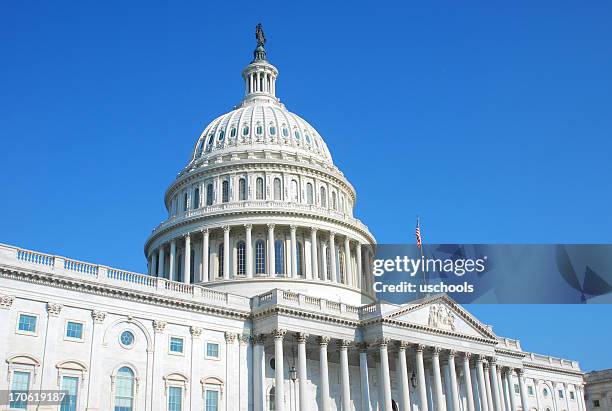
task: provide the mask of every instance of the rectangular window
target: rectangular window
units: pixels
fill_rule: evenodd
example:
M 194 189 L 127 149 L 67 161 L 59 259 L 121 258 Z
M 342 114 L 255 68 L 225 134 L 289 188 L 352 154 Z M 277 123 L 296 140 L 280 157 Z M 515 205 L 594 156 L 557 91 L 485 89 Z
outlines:
M 560 399 L 563 399 L 564 398 L 564 394 L 563 390 L 558 390 L 558 394 Z
M 171 337 L 170 342 L 170 351 L 176 353 L 183 353 L 183 339 L 178 337 Z
M 532 396 L 534 395 L 534 391 L 532 386 L 528 386 L 527 389 L 528 387 L 528 393 L 531 397 Z
M 570 391 L 570 399 L 573 400 L 575 399 L 575 395 L 573 391 Z
M 66 331 L 66 337 L 70 338 L 75 339 L 81 340 L 83 336 L 83 324 L 78 322 L 70 321 L 67 322 Z
M 207 343 L 206 350 L 206 356 L 210 358 L 219 358 L 219 344 L 215 343 Z
M 519 394 L 520 393 L 520 389 L 519 384 L 514 384 L 514 390 L 515 394 Z
M 36 327 L 37 317 L 33 315 L 21 314 L 19 316 L 18 330 L 23 332 L 34 333 L 36 332 Z
M 600 401 L 598 400 L 593 400 L 593 405 L 595 408 L 599 408 L 600 406 Z
M 64 376 L 62 379 L 62 390 L 67 392 L 67 395 L 63 399 L 60 407 L 60 411 L 76 411 L 77 407 L 78 377 L 74 377 Z
M 29 388 L 30 378 L 30 373 L 21 371 L 14 371 L 13 376 L 11 391 L 11 400 L 9 403 L 9 409 L 27 409 L 27 400 Z
M 205 405 L 205 411 L 218 411 L 219 409 L 219 392 L 215 390 L 206 390 Z
M 168 396 L 168 411 L 182 411 L 182 388 L 178 387 L 169 387 Z

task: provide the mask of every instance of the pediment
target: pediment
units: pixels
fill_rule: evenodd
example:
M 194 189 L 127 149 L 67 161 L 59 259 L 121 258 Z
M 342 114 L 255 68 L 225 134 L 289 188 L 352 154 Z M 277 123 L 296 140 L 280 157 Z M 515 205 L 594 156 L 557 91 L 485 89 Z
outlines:
M 491 329 L 482 323 L 446 295 L 441 295 L 422 300 L 416 303 L 408 304 L 386 314 L 383 318 L 398 323 L 404 323 L 429 329 L 434 332 L 449 333 L 473 337 L 497 340 L 497 336 L 493 333 Z

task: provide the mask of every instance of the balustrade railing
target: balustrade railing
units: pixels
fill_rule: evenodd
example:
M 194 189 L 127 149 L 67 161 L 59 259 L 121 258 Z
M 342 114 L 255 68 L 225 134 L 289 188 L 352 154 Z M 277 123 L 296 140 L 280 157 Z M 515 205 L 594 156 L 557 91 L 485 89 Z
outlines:
M 141 274 L 125 271 L 109 268 L 107 271 L 107 277 L 109 278 L 136 284 L 141 284 L 146 286 L 155 287 L 157 283 L 157 278 Z
M 25 250 L 17 249 L 17 260 L 19 261 L 37 264 L 48 266 L 54 266 L 54 256 L 49 255 L 41 253 Z
M 97 276 L 99 270 L 97 265 L 87 263 L 74 260 L 64 259 L 64 270 L 74 271 L 79 273 L 88 274 L 93 276 Z

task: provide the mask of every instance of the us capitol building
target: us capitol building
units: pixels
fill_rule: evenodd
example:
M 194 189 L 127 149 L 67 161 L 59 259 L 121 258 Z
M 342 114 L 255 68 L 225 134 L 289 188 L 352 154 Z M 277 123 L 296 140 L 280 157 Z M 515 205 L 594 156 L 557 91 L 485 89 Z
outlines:
M 259 25 L 253 61 L 242 72 L 246 95 L 235 109 L 213 120 L 196 141 L 190 161 L 163 195 L 168 217 L 154 229 L 143 247 L 149 264 L 147 275 L 0 244 L 0 390 L 31 394 L 61 389 L 68 393 L 60 405 L 37 404 L 35 399 L 14 399 L 0 409 L 116 411 L 245 410 L 480 411 L 585 411 L 583 374 L 577 362 L 523 351 L 518 340 L 501 337 L 445 295 L 432 296 L 403 306 L 376 300 L 369 271 L 375 239 L 366 226 L 353 215 L 356 190 L 334 163 L 323 138 L 310 123 L 286 109 L 276 96 L 278 69 L 267 60 L 263 31 Z

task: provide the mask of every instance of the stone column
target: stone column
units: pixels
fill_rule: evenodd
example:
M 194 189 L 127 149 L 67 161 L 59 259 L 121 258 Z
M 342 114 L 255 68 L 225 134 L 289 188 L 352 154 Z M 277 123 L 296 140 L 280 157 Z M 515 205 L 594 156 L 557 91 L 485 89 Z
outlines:
M 231 258 L 230 260 L 231 254 L 230 256 L 231 251 L 230 244 L 230 226 L 223 226 L 224 237 L 224 241 L 223 246 L 224 246 L 223 265 L 223 278 L 227 281 L 230 277 L 230 264 Z
M 432 347 L 432 361 L 434 377 L 434 389 L 436 404 L 436 411 L 446 411 L 446 405 L 443 396 L 442 382 L 440 366 L 439 358 L 440 348 L 436 347 Z
M 162 244 L 159 248 L 159 256 L 158 273 L 158 277 L 166 278 L 165 269 L 165 244 Z
M 424 362 L 423 357 L 424 345 L 418 345 L 416 348 L 416 361 L 418 378 L 419 398 L 420 403 L 419 410 L 424 411 L 428 411 L 427 391 L 426 384 Z
M 583 386 L 579 386 L 577 389 L 579 395 L 578 396 L 579 402 L 581 405 L 582 409 L 586 411 L 587 409 L 585 401 L 584 389 Z
M 265 374 L 265 335 L 257 335 L 254 340 L 255 341 L 254 352 L 254 375 L 253 379 L 254 383 L 254 391 L 253 395 L 254 399 L 254 411 L 266 411 Z
M 275 224 L 267 224 L 268 230 L 268 274 L 271 278 L 275 276 L 275 261 L 274 238 L 274 230 Z
M 276 411 L 285 411 L 284 388 L 284 366 L 283 343 L 283 339 L 286 332 L 285 330 L 277 329 L 273 331 L 275 354 L 275 391 Z
M 150 255 L 149 258 L 149 275 L 156 276 L 157 276 L 157 265 L 158 257 L 156 251 L 157 250 L 153 250 Z
M 500 388 L 498 382 L 498 377 L 496 360 L 495 356 L 490 359 L 490 375 L 491 385 L 492 397 L 494 404 L 494 409 L 497 411 L 503 411 L 500 398 Z
M 327 347 L 331 338 L 327 336 L 323 336 L 319 337 L 320 355 L 320 385 L 321 383 L 320 392 L 321 396 L 320 400 L 321 406 L 321 410 L 330 410 L 329 385 L 328 360 L 327 353 Z
M 252 241 L 252 224 L 245 224 L 245 258 L 246 278 L 253 278 L 253 264 Z
M 330 258 L 331 262 L 330 260 L 331 281 L 334 282 L 338 282 L 337 272 L 336 267 L 336 255 L 335 238 L 335 234 L 334 232 L 330 232 L 329 236 Z
M 528 404 L 528 400 L 527 391 L 525 383 L 524 370 L 519 368 L 518 372 L 519 386 L 521 401 L 521 405 L 523 410 L 527 410 L 529 409 Z
M 510 402 L 510 411 L 517 411 L 517 406 L 515 398 L 514 384 L 513 379 L 513 374 L 512 376 L 513 370 L 511 369 L 507 369 L 505 374 L 507 382 L 508 388 L 508 394 Z
M 363 277 L 362 256 L 361 244 L 358 242 L 356 245 L 356 249 L 357 271 L 356 279 L 357 283 L 357 287 L 364 289 L 365 287 L 362 286 Z
M 361 407 L 362 411 L 371 411 L 370 403 L 369 386 L 369 376 L 367 358 L 367 347 L 368 347 L 366 343 L 359 343 L 358 346 L 359 351 L 360 369 L 361 396 Z
M 350 411 L 351 409 L 350 390 L 349 373 L 348 352 L 349 340 L 340 340 L 340 356 L 341 378 L 341 389 L 342 393 L 341 397 L 342 411 Z
M 297 244 L 296 235 L 297 225 L 290 225 L 290 233 L 291 255 L 291 277 L 296 278 L 298 277 L 297 262 Z
M 453 411 L 460 411 L 459 390 L 456 371 L 455 363 L 456 351 L 450 350 L 448 354 L 448 359 L 449 369 L 451 388 L 451 396 L 452 396 L 451 400 Z
M 345 274 L 346 284 L 350 286 L 353 286 L 352 271 L 351 257 L 350 246 L 350 240 L 348 236 L 345 237 L 344 245 L 345 263 Z
M 408 344 L 405 342 L 400 342 L 398 345 L 398 350 L 397 367 L 396 369 L 399 374 L 400 392 L 401 396 L 400 401 L 400 409 L 403 411 L 410 411 L 410 394 L 408 374 L 406 359 L 406 349 L 408 348 Z
M 317 279 L 319 274 L 318 273 L 318 252 L 317 233 L 317 229 L 313 227 L 311 230 L 311 273 L 312 279 Z
M 307 368 L 306 345 L 308 334 L 302 333 L 297 333 L 298 345 L 298 351 L 299 395 L 299 411 L 308 411 L 307 384 Z
M 481 411 L 489 411 L 488 404 L 488 400 L 486 387 L 485 376 L 483 368 L 484 356 L 478 354 L 476 361 L 477 372 L 478 378 L 478 390 L 480 397 Z
M 191 261 L 191 240 L 190 235 L 188 232 L 185 236 L 185 240 L 184 263 L 184 274 L 183 279 L 185 284 L 190 284 Z
M 206 282 L 210 282 L 209 267 L 209 230 L 205 229 L 201 231 L 203 236 L 202 245 L 202 266 L 201 281 Z
M 502 370 L 498 369 L 498 373 L 500 373 L 500 383 L 502 387 L 502 403 L 505 411 L 516 411 L 511 408 L 510 400 L 510 396 L 511 392 L 509 389 L 509 385 L 507 377 L 507 371 L 504 367 Z
M 93 325 L 90 357 L 91 361 L 89 365 L 89 381 L 87 385 L 88 388 L 86 406 L 86 410 L 96 411 L 102 409 L 102 390 L 96 389 L 91 382 L 94 378 L 103 378 L 103 362 L 100 354 L 103 349 L 103 343 L 104 323 L 107 313 L 103 311 L 93 310 L 91 314 Z
M 176 239 L 172 239 L 171 242 L 170 248 L 169 275 L 169 280 L 174 281 L 176 280 L 175 270 L 176 268 Z
M 567 383 L 563 382 L 562 384 L 563 386 L 563 390 L 565 401 L 566 406 L 566 410 L 570 410 L 569 398 L 569 394 L 567 386 Z M 512 411 L 514 411 L 513 409 Z
M 509 406 L 507 392 L 508 394 L 508 389 L 507 385 L 503 382 L 506 381 L 502 376 L 502 372 L 501 367 L 498 367 L 497 371 L 497 375 L 498 383 L 500 394 L 501 400 L 500 398 L 501 403 L 502 411 L 509 411 Z
M 330 279 L 330 273 L 327 272 L 327 254 L 326 249 L 327 246 L 325 242 L 321 243 L 321 260 L 322 262 L 321 266 L 322 272 L 322 277 L 323 281 L 329 281 Z
M 467 407 L 467 411 L 475 411 L 475 406 L 474 402 L 472 381 L 471 378 L 470 359 L 471 353 L 464 353 L 463 358 L 463 370 L 465 382 L 466 392 Z
M 382 338 L 378 341 L 379 345 L 380 359 L 382 375 L 382 384 L 384 396 L 383 397 L 384 411 L 392 410 L 391 384 L 390 377 L 389 365 L 388 356 L 388 343 L 391 341 L 387 338 Z
M 488 362 L 484 362 L 483 364 L 485 380 L 485 384 L 484 388 L 485 390 L 488 408 L 491 411 L 498 411 L 498 409 L 494 408 L 493 397 L 491 387 L 491 381 L 489 369 L 489 364 Z
M 202 332 L 202 328 L 192 326 L 190 327 L 191 341 L 191 345 L 190 349 L 191 355 L 191 369 L 193 373 L 199 373 L 199 369 L 201 362 L 201 356 L 202 350 L 199 343 Z M 200 403 L 202 398 L 201 391 L 198 387 L 200 383 L 199 378 L 190 378 L 190 390 L 189 397 L 190 395 L 189 409 L 199 409 L 203 408 Z M 159 363 L 155 363 L 157 365 L 161 367 Z

